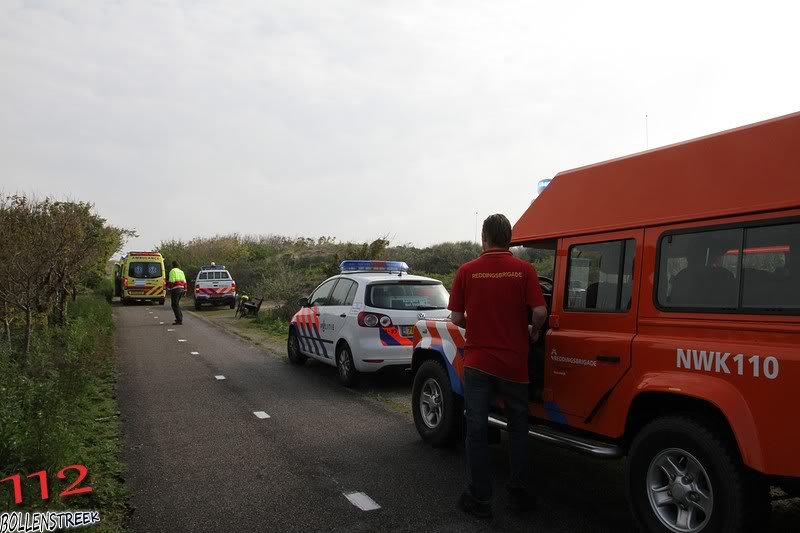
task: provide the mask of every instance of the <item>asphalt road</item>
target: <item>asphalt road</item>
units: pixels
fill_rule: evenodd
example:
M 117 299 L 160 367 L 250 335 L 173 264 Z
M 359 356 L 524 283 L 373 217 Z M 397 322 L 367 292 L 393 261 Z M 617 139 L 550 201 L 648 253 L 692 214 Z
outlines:
M 468 531 L 619 532 L 633 531 L 623 493 L 622 463 L 599 461 L 531 442 L 534 487 L 540 498 L 539 510 L 524 516 L 506 511 L 503 488 L 508 476 L 505 445 L 492 447 L 495 477 L 494 520 L 482 521 L 463 515 L 454 504 L 464 485 L 463 450 L 436 450 L 422 443 L 409 417 L 336 383 L 334 369 L 293 367 L 282 358 L 220 329 L 191 313 L 185 313 L 184 326 L 173 326 L 170 306 L 120 306 L 115 309 L 120 370 L 118 394 L 123 420 L 124 456 L 134 512 L 130 526 L 134 532 L 400 531 L 464 532 Z M 353 492 L 363 492 L 381 508 L 361 511 L 344 496 Z M 778 521 L 793 526 L 800 523 L 796 506 L 781 514 Z M 257 418 L 256 411 L 264 411 L 270 418 Z

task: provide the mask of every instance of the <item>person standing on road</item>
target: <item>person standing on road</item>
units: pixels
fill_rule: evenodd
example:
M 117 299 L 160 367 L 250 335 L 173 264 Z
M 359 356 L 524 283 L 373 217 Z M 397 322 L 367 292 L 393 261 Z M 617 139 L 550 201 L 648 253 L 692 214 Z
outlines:
M 180 269 L 178 261 L 172 261 L 172 268 L 168 274 L 167 290 L 170 291 L 171 299 L 171 304 L 175 317 L 174 325 L 181 325 L 183 316 L 180 306 L 180 301 L 187 289 L 187 284 L 184 272 Z
M 530 263 L 514 257 L 509 250 L 512 232 L 510 222 L 503 214 L 493 214 L 483 222 L 482 233 L 483 252 L 480 257 L 461 266 L 455 275 L 449 303 L 453 323 L 466 329 L 466 342 L 464 356 L 464 392 L 466 415 L 466 429 L 467 489 L 457 502 L 461 510 L 476 517 L 492 518 L 492 485 L 488 449 L 488 417 L 491 400 L 498 394 L 504 399 L 511 441 L 511 479 L 507 486 L 510 509 L 522 511 L 532 509 L 536 503 L 527 486 L 528 460 L 528 364 L 529 342 L 535 342 L 547 316 L 546 304 L 540 287 L 537 273 Z M 532 309 L 533 325 L 529 327 L 528 308 Z

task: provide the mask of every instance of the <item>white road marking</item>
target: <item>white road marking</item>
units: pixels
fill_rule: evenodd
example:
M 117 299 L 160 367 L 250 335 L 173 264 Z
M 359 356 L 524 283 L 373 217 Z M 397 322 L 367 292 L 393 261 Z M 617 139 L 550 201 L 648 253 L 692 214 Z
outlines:
M 191 351 L 190 354 L 193 355 L 199 355 L 199 352 L 195 351 Z
M 164 322 L 162 321 L 158 323 L 161 325 L 164 325 Z
M 172 328 L 168 328 L 167 330 L 168 332 L 172 332 L 175 330 Z
M 270 418 L 270 415 L 263 411 L 257 411 L 253 413 L 257 418 L 262 419 L 266 419 Z
M 187 340 L 185 339 L 178 339 L 178 342 L 187 342 Z
M 363 511 L 369 511 L 379 509 L 382 507 L 366 494 L 362 492 L 350 492 L 342 494 L 354 505 Z
M 226 379 L 224 375 L 217 375 L 214 377 L 218 380 L 224 380 Z
M 155 319 L 156 319 L 160 318 L 157 316 L 152 317 Z

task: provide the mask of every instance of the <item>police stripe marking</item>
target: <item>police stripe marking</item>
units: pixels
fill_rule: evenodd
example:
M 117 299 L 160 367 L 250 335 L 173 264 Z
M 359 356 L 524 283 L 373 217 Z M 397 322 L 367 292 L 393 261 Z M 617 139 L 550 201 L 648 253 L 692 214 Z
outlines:
M 215 379 L 220 380 L 224 380 L 226 379 L 224 375 L 217 375 L 216 374 Z
M 252 413 L 258 418 L 261 419 L 265 419 L 272 418 L 266 412 L 262 411 L 256 411 Z
M 361 492 L 342 493 L 350 502 L 352 504 L 363 511 L 370 511 L 379 509 L 382 507 L 365 493 Z

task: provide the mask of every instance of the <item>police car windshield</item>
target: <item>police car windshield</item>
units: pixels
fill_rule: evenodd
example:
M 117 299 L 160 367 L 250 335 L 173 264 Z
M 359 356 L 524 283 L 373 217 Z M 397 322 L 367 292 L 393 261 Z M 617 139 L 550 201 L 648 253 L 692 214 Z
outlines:
M 157 262 L 132 262 L 129 264 L 128 275 L 129 277 L 140 278 L 157 278 L 162 276 L 161 264 Z
M 367 306 L 384 309 L 401 310 L 426 310 L 443 309 L 447 307 L 449 295 L 441 283 L 431 282 L 401 282 L 385 282 L 372 284 L 367 287 L 365 302 Z

